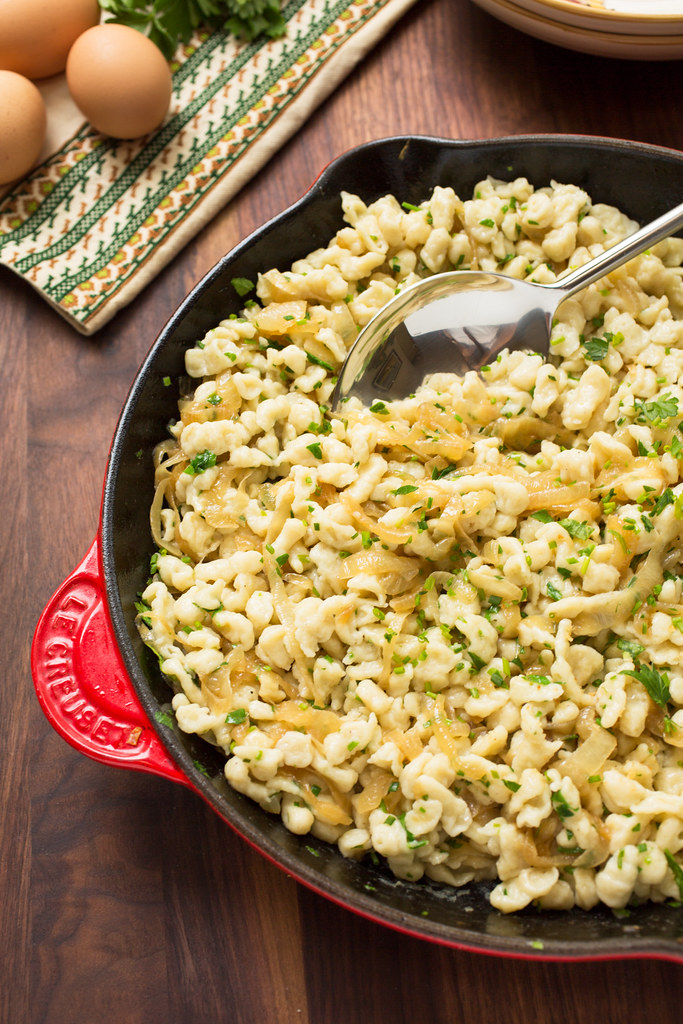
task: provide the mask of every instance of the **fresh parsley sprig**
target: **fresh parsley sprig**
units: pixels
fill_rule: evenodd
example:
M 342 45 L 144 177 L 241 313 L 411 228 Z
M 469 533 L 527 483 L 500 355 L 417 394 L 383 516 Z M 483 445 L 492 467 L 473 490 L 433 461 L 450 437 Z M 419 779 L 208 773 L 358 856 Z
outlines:
M 194 31 L 203 26 L 212 30 L 223 30 L 250 41 L 261 36 L 276 38 L 284 33 L 286 25 L 280 9 L 280 0 L 99 0 L 100 7 L 108 16 L 106 20 L 134 28 L 146 34 L 161 50 L 168 60 L 172 57 L 179 44 L 188 42 Z
M 609 341 L 605 338 L 593 337 L 582 342 L 584 349 L 584 357 L 587 361 L 594 362 L 601 362 L 607 357 L 609 349 Z
M 657 670 L 650 666 L 643 664 L 636 670 L 625 670 L 623 674 L 633 677 L 642 684 L 654 702 L 661 708 L 665 708 L 670 698 L 670 686 L 668 677 L 666 673 L 660 674 Z
M 649 424 L 655 427 L 666 426 L 669 420 L 680 415 L 677 397 L 667 394 L 659 398 L 651 401 L 643 401 L 636 398 L 634 404 L 637 423 Z

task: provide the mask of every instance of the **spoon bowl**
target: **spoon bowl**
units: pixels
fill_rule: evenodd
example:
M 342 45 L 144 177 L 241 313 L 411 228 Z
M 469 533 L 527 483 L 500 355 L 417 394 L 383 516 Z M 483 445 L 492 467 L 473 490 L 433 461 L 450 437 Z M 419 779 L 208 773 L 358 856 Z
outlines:
M 390 401 L 411 396 L 430 375 L 445 372 L 461 375 L 491 362 L 503 350 L 529 350 L 547 356 L 553 318 L 561 303 L 683 226 L 683 203 L 549 285 L 476 270 L 451 271 L 426 278 L 401 291 L 372 318 L 359 335 L 343 363 L 332 398 L 333 410 L 353 396 L 368 406 L 375 400 Z

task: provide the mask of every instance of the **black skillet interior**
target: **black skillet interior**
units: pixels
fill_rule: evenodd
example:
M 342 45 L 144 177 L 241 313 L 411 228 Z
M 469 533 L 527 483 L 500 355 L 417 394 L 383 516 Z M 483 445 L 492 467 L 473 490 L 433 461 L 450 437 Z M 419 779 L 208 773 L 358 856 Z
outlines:
M 526 175 L 537 187 L 554 180 L 583 186 L 594 200 L 612 204 L 644 223 L 681 201 L 683 194 L 683 153 L 612 140 L 572 136 L 521 136 L 487 141 L 453 141 L 422 137 L 401 137 L 364 144 L 333 161 L 302 199 L 241 243 L 209 272 L 173 315 L 152 348 L 133 385 L 115 435 L 106 477 L 102 513 L 103 570 L 115 635 L 135 689 L 167 750 L 214 809 L 251 843 L 301 881 L 339 903 L 386 924 L 446 944 L 506 955 L 580 959 L 641 955 L 683 958 L 683 914 L 675 907 L 648 905 L 617 915 L 608 909 L 542 913 L 532 910 L 506 916 L 489 907 L 486 884 L 455 891 L 426 882 L 410 884 L 396 881 L 383 866 L 345 860 L 333 846 L 289 833 L 279 820 L 228 787 L 222 775 L 223 760 L 205 743 L 158 723 L 154 717 L 171 699 L 154 658 L 140 642 L 134 623 L 134 600 L 145 584 L 152 550 L 147 516 L 152 495 L 151 452 L 177 411 L 177 378 L 184 373 L 183 351 L 227 315 L 240 310 L 240 300 L 230 281 L 235 277 L 256 278 L 258 272 L 275 266 L 285 271 L 293 260 L 326 243 L 342 225 L 339 192 L 356 192 L 368 202 L 390 191 L 402 201 L 421 203 L 436 185 L 452 185 L 464 198 L 487 174 L 504 180 Z

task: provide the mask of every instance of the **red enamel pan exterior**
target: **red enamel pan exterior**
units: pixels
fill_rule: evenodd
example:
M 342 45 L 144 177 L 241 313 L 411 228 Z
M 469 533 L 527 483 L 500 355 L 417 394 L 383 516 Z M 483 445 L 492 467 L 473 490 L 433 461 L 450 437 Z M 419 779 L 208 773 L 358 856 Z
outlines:
M 644 905 L 621 917 L 608 910 L 500 914 L 487 903 L 488 885 L 474 883 L 458 891 L 429 882 L 409 883 L 396 880 L 380 865 L 345 860 L 335 848 L 310 837 L 293 836 L 277 819 L 226 785 L 222 757 L 209 745 L 176 729 L 170 707 L 171 693 L 135 628 L 135 601 L 146 582 L 152 546 L 147 515 L 152 496 L 152 450 L 177 412 L 175 387 L 163 387 L 163 380 L 182 376 L 184 350 L 221 319 L 240 308 L 230 279 L 237 276 L 250 278 L 273 265 L 283 269 L 312 249 L 325 243 L 342 224 L 339 191 L 357 192 L 368 202 L 389 191 L 410 202 L 420 202 L 437 185 L 451 184 L 464 194 L 489 173 L 500 178 L 523 175 L 539 186 L 553 179 L 579 184 L 598 201 L 612 203 L 644 223 L 681 201 L 683 194 L 683 154 L 661 148 L 601 138 L 545 135 L 470 142 L 414 137 L 387 139 L 360 146 L 333 162 L 300 201 L 250 236 L 216 265 L 188 296 L 161 333 L 135 379 L 117 427 L 106 472 L 100 530 L 82 562 L 51 598 L 36 627 L 32 650 L 32 671 L 38 699 L 50 723 L 64 739 L 89 757 L 106 764 L 149 772 L 192 788 L 253 847 L 314 891 L 368 918 L 414 936 L 453 947 L 505 956 L 554 960 L 594 960 L 645 956 L 683 962 L 683 910 L 673 905 Z
M 80 564 L 55 593 L 40 618 L 32 644 L 32 669 L 38 698 L 46 716 L 56 731 L 74 747 L 97 761 L 121 767 L 146 771 L 189 786 L 191 782 L 169 757 L 138 699 L 119 654 L 108 615 L 99 553 L 100 545 L 98 536 Z

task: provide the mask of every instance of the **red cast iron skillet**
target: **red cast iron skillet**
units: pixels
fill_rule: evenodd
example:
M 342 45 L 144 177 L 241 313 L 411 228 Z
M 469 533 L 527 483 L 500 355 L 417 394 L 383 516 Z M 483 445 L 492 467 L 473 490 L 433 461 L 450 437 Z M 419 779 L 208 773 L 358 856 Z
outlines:
M 327 242 L 342 225 L 339 192 L 356 192 L 368 202 L 388 192 L 417 205 L 438 185 L 451 185 L 464 196 L 488 173 L 504 180 L 526 175 L 537 187 L 554 180 L 582 185 L 595 201 L 612 203 L 640 222 L 650 221 L 683 198 L 683 153 L 660 148 L 604 138 L 545 135 L 473 141 L 455 141 L 423 137 L 397 137 L 364 144 L 334 160 L 299 201 L 238 245 L 194 288 L 163 329 L 135 379 L 117 427 L 106 472 L 99 533 L 85 559 L 51 599 L 38 624 L 32 648 L 32 666 L 37 695 L 50 722 L 65 739 L 87 755 L 105 763 L 152 772 L 191 787 L 246 840 L 277 865 L 320 894 L 381 924 L 448 946 L 506 956 L 560 960 L 591 960 L 638 956 L 683 961 L 683 911 L 672 904 L 645 905 L 617 915 L 605 907 L 589 911 L 498 913 L 486 900 L 491 884 L 472 884 L 458 890 L 428 882 L 408 883 L 396 880 L 380 863 L 346 861 L 333 846 L 288 832 L 279 820 L 228 786 L 222 772 L 224 760 L 209 745 L 174 728 L 169 702 L 171 695 L 153 654 L 141 643 L 134 623 L 137 594 L 145 587 L 152 551 L 148 514 L 153 492 L 152 450 L 177 414 L 177 380 L 184 372 L 184 351 L 241 304 L 230 280 L 236 276 L 252 279 L 271 266 L 286 270 L 294 260 Z

